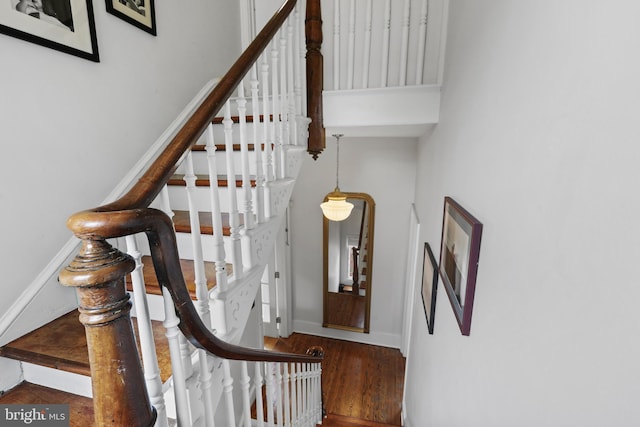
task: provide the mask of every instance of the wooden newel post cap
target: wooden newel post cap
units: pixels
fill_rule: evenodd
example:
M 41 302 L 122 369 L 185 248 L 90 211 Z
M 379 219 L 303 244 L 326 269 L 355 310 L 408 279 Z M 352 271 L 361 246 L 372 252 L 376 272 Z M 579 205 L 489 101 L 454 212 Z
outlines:
M 103 240 L 83 240 L 81 249 L 71 263 L 60 272 L 59 279 L 60 283 L 66 286 L 75 287 L 90 287 L 103 285 L 120 279 L 135 269 L 135 261 L 128 255 L 121 252 L 113 247 Z

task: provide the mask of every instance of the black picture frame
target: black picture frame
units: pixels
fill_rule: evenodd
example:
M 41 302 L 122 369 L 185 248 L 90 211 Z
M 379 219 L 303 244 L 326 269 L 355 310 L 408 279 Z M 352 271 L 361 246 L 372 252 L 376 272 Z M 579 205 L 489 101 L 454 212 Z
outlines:
M 99 57 L 92 0 L 86 0 L 16 0 L 6 0 L 0 3 L 0 33 L 89 60 L 99 63 Z
M 434 255 L 429 244 L 425 241 L 424 248 L 423 262 L 422 283 L 421 294 L 429 334 L 434 334 L 434 323 L 436 303 L 438 276 L 438 266 Z
M 445 197 L 442 230 L 439 272 L 450 301 L 462 334 L 468 337 L 470 333 L 480 248 L 483 225 L 463 207 L 450 197 Z
M 107 12 L 154 36 L 157 36 L 155 9 L 155 0 L 105 0 Z

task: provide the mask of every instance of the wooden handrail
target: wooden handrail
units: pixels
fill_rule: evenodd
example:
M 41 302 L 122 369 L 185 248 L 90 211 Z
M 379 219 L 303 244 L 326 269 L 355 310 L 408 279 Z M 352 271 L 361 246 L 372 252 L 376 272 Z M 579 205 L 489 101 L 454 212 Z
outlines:
M 171 294 L 180 320 L 179 329 L 192 344 L 225 359 L 256 361 L 318 363 L 323 356 L 297 355 L 245 348 L 224 342 L 208 330 L 200 318 L 188 293 L 180 267 L 175 235 L 170 218 L 163 212 L 149 207 L 176 169 L 176 164 L 183 155 L 199 138 L 248 72 L 295 7 L 296 0 L 286 0 L 276 13 L 183 126 L 160 155 L 127 193 L 115 202 L 71 215 L 66 225 L 82 242 L 81 249 L 70 265 L 61 271 L 59 279 L 64 286 L 76 287 L 79 301 L 80 320 L 86 329 L 92 373 L 95 417 L 97 425 L 152 426 L 155 420 L 155 410 L 150 406 L 130 319 L 131 304 L 124 288 L 124 277 L 134 269 L 135 264 L 132 258 L 112 247 L 105 240 L 144 232 L 148 236 L 153 261 L 159 284 Z
M 215 88 L 176 135 L 168 146 L 127 194 L 110 204 L 91 210 L 95 212 L 102 212 L 147 207 L 156 197 L 175 170 L 175 166 L 180 158 L 199 138 L 231 95 L 279 29 L 295 6 L 297 0 L 286 0 L 257 36 L 221 79 Z M 69 226 L 75 233 L 74 222 L 70 222 Z

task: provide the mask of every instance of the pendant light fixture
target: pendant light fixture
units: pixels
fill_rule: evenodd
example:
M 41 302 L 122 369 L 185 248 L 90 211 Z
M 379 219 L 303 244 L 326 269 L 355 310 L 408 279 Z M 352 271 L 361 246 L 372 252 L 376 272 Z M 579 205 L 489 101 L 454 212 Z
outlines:
M 332 136 L 336 138 L 337 151 L 336 170 L 336 186 L 333 192 L 329 193 L 327 196 L 328 201 L 321 204 L 320 206 L 325 217 L 331 221 L 341 221 L 348 218 L 354 206 L 353 204 L 346 201 L 346 195 L 340 192 L 339 185 L 339 141 L 343 134 L 335 134 Z

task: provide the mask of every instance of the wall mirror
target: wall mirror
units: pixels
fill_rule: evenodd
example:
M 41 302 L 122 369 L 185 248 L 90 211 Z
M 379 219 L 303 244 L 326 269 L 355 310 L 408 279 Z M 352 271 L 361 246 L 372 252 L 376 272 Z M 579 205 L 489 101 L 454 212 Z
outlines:
M 373 251 L 374 247 L 374 223 L 375 203 L 370 195 L 363 193 L 346 193 L 347 201 L 355 205 L 348 218 L 340 222 L 330 221 L 323 215 L 323 272 L 324 280 L 323 327 L 369 333 Z

